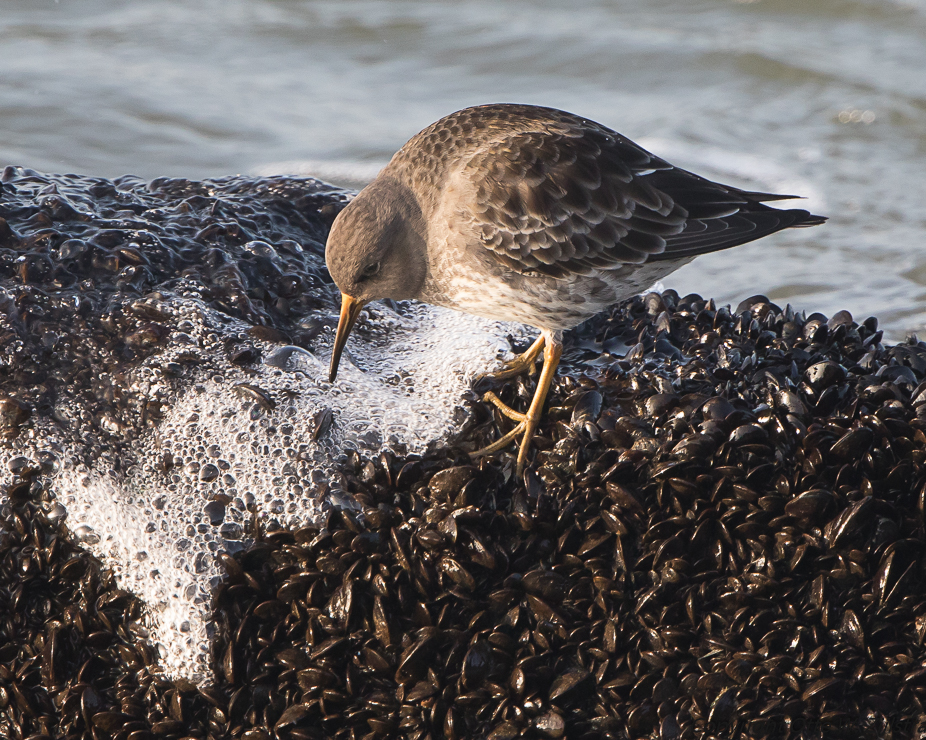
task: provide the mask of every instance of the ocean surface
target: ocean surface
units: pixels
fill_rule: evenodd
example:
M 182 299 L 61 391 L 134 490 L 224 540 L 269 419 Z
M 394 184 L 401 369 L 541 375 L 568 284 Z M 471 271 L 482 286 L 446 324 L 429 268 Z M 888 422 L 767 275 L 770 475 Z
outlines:
M 462 106 L 506 100 L 565 108 L 608 125 L 679 165 L 740 186 L 803 194 L 806 207 L 831 218 L 824 227 L 786 232 L 731 251 L 700 258 L 665 280 L 665 286 L 734 303 L 759 292 L 812 313 L 849 309 L 858 321 L 876 314 L 892 340 L 916 331 L 926 337 L 926 0 L 618 0 L 566 3 L 554 0 L 429 0 L 398 2 L 346 0 L 4 0 L 0 23 L 0 168 L 10 163 L 56 173 L 190 177 L 276 173 L 312 174 L 342 184 L 363 184 L 414 132 Z

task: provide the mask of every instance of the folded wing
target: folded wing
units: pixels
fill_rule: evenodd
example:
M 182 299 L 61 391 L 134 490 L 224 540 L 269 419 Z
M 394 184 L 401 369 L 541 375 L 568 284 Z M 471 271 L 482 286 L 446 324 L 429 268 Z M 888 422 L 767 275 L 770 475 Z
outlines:
M 537 273 L 558 277 L 620 267 L 625 264 L 690 257 L 739 245 L 789 227 L 817 225 L 826 219 L 800 209 L 773 209 L 762 202 L 792 197 L 746 191 L 716 183 L 675 167 L 601 125 L 558 111 L 550 111 L 550 127 L 539 126 L 535 113 L 526 128 L 476 150 L 460 171 L 460 181 L 472 189 L 472 198 L 462 214 L 485 247 L 507 267 L 521 273 Z

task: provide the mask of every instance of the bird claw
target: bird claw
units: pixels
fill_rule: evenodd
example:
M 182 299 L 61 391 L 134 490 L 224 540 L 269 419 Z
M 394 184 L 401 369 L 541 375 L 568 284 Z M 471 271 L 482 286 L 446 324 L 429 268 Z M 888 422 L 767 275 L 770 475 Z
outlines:
M 515 439 L 518 435 L 524 431 L 525 427 L 525 423 L 521 422 L 505 435 L 491 444 L 474 452 L 469 453 L 471 458 L 476 458 L 492 454 L 502 449 Z
M 495 393 L 490 391 L 483 395 L 483 401 L 492 404 L 498 408 L 505 417 L 517 422 L 523 422 L 527 419 L 527 415 L 513 409 L 502 401 Z
M 517 357 L 506 363 L 501 370 L 480 375 L 475 379 L 478 381 L 487 378 L 492 378 L 498 380 L 506 379 L 512 377 L 525 373 L 525 372 L 532 376 L 536 371 L 535 363 L 544 346 L 545 338 L 542 333 L 527 350 Z
M 531 347 L 515 361 L 523 366 L 532 366 L 539 352 L 544 349 L 544 365 L 528 413 L 521 413 L 509 407 L 492 392 L 485 393 L 483 400 L 496 406 L 503 415 L 512 420 L 518 422 L 514 428 L 495 442 L 470 454 L 474 458 L 494 453 L 502 449 L 518 436 L 522 434 L 517 461 L 516 475 L 520 477 L 524 469 L 531 440 L 540 420 L 542 409 L 561 355 L 562 345 L 560 337 L 550 332 L 544 331 Z

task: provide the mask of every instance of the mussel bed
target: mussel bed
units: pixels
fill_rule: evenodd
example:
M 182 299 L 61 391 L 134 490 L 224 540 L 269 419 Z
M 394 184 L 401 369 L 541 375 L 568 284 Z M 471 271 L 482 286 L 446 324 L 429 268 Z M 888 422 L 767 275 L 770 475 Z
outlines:
M 482 404 L 457 443 L 416 459 L 352 457 L 343 478 L 363 509 L 332 511 L 316 527 L 254 532 L 257 544 L 237 557 L 222 556 L 228 576 L 216 600 L 215 686 L 198 690 L 158 678 L 155 655 L 134 627 L 142 607 L 88 556 L 67 542 L 34 502 L 29 480 L 42 471 L 21 471 L 10 529 L 2 535 L 0 708 L 11 736 L 310 738 L 411 737 L 661 737 L 916 737 L 926 694 L 926 579 L 923 572 L 926 438 L 926 346 L 917 342 L 885 347 L 873 319 L 857 325 L 848 315 L 802 317 L 758 297 L 734 311 L 669 291 L 635 298 L 576 333 L 605 344 L 611 336 L 637 339 L 627 356 L 594 373 L 562 374 L 556 382 L 532 464 L 522 480 L 513 480 L 510 454 L 472 464 L 465 452 L 504 423 Z M 495 388 L 511 401 L 531 390 L 517 380 Z
M 252 522 L 253 546 L 235 556 L 220 555 L 227 575 L 215 596 L 214 685 L 202 688 L 164 679 L 142 624 L 143 604 L 69 537 L 42 492 L 53 462 L 15 462 L 0 534 L 0 735 L 12 738 L 308 738 L 766 738 L 920 738 L 926 697 L 926 343 L 884 344 L 875 318 L 857 324 L 848 313 L 806 316 L 757 296 L 734 309 L 668 291 L 636 297 L 571 333 L 529 468 L 518 481 L 510 453 L 474 462 L 466 454 L 509 428 L 493 407 L 473 399 L 469 420 L 456 439 L 421 456 L 348 456 L 341 482 L 360 508 L 331 510 L 315 525 L 294 531 Z M 269 331 L 295 308 L 252 289 L 236 305 Z M 13 434 L 52 391 L 50 383 L 25 402 L 4 396 L 4 429 Z M 480 383 L 514 405 L 530 399 L 532 379 Z M 23 284 L 39 281 L 45 263 L 38 259 L 6 265 Z M 85 312 L 82 319 L 105 335 L 105 315 Z M 7 374 L 3 384 L 11 395 L 25 380 Z M 109 197 L 131 201 L 129 194 L 99 185 Z M 158 279 L 158 264 L 147 266 L 143 282 Z M 64 208 L 57 194 L 43 208 Z M 121 358 L 142 349 L 121 344 Z

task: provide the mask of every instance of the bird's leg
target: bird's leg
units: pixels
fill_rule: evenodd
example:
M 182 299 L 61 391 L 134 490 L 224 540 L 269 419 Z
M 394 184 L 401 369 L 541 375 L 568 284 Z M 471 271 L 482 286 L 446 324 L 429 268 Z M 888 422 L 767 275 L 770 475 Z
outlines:
M 527 462 L 527 453 L 535 430 L 538 425 L 545 401 L 553 380 L 554 375 L 562 353 L 562 341 L 559 335 L 544 330 L 543 334 L 548 334 L 544 349 L 544 362 L 539 381 L 530 407 L 524 422 L 525 428 L 519 451 L 517 462 L 516 474 L 519 479 Z
M 516 411 L 503 402 L 494 392 L 489 391 L 483 395 L 483 401 L 491 403 L 497 407 L 504 416 L 515 421 L 520 422 L 524 422 L 526 418 L 526 414 Z
M 489 373 L 479 376 L 476 380 L 484 378 L 503 379 L 515 376 L 527 371 L 532 375 L 535 370 L 535 362 L 545 344 L 545 337 L 542 332 L 532 345 L 524 352 L 513 360 L 507 363 L 504 369 L 495 373 Z M 483 395 L 483 401 L 491 403 L 497 407 L 503 415 L 517 422 L 522 422 L 527 418 L 525 414 L 516 411 L 508 406 L 493 392 L 489 391 Z M 501 448 L 495 447 L 496 443 L 492 445 L 494 451 Z
M 503 414 L 518 422 L 512 430 L 494 443 L 470 454 L 475 457 L 493 453 L 503 448 L 520 434 L 523 434 L 518 456 L 516 473 L 519 478 L 526 463 L 529 445 L 540 419 L 543 407 L 562 353 L 562 341 L 559 334 L 544 329 L 541 336 L 527 352 L 538 350 L 542 345 L 544 352 L 544 363 L 535 393 L 527 413 L 523 414 L 508 407 L 494 394 L 486 394 L 485 399 L 498 407 Z

